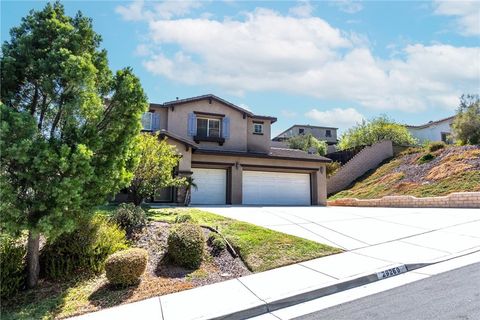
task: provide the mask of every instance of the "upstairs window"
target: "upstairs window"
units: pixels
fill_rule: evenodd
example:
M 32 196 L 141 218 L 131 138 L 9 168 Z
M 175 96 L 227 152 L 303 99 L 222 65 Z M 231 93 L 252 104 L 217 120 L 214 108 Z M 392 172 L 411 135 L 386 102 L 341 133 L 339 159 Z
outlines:
M 303 128 L 299 128 L 299 133 L 300 135 L 304 134 L 304 129 Z
M 143 129 L 144 130 L 151 131 L 153 122 L 152 119 L 153 113 L 151 112 L 144 112 L 142 116 L 141 121 Z
M 258 134 L 263 134 L 263 124 L 259 123 L 254 123 L 254 129 L 253 133 Z
M 328 137 L 332 137 L 331 130 L 326 130 L 326 132 L 325 136 Z
M 197 118 L 197 136 L 204 137 L 220 137 L 220 121 L 219 119 Z

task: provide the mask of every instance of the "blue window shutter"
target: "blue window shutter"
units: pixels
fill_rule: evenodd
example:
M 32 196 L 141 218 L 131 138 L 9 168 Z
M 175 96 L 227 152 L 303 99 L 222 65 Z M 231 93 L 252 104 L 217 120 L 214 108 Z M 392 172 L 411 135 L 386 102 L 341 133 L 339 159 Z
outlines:
M 226 139 L 229 139 L 230 137 L 230 118 L 228 117 L 224 117 L 222 121 L 222 137 Z
M 152 131 L 156 131 L 160 130 L 160 114 L 158 113 L 153 113 L 152 116 Z
M 193 113 L 189 113 L 188 116 L 188 121 L 187 132 L 188 136 L 195 136 L 197 131 L 196 122 L 196 115 Z

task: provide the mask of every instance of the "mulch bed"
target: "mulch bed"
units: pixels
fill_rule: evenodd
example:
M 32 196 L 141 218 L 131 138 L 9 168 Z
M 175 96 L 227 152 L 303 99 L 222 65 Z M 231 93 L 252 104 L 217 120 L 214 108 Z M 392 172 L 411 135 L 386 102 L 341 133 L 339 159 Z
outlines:
M 141 232 L 134 234 L 131 238 L 133 246 L 143 248 L 147 250 L 149 254 L 149 259 L 146 273 L 154 277 L 169 278 L 173 280 L 188 282 L 194 286 L 201 286 L 226 280 L 250 274 L 251 273 L 240 258 L 234 258 L 226 249 L 215 255 L 212 254 L 212 248 L 207 246 L 206 255 L 204 261 L 198 270 L 191 270 L 176 266 L 169 262 L 167 252 L 167 241 L 169 230 L 172 225 L 168 223 L 153 221 L 148 224 Z M 212 231 L 202 227 L 206 240 Z

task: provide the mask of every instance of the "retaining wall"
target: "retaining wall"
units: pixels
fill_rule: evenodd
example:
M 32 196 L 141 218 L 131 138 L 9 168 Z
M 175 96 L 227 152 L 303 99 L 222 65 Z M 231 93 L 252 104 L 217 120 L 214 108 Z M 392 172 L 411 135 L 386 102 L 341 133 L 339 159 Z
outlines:
M 380 163 L 386 159 L 393 157 L 393 145 L 391 141 L 386 140 L 364 148 L 345 164 L 332 176 L 327 181 L 327 194 L 332 194 L 342 190 L 349 186 L 351 183 L 371 169 L 377 168 Z
M 365 199 L 347 198 L 328 201 L 328 206 L 340 206 L 363 207 L 391 207 L 440 208 L 480 208 L 480 192 L 460 192 L 458 193 L 453 193 L 447 196 L 418 198 L 411 196 L 387 196 L 377 199 Z

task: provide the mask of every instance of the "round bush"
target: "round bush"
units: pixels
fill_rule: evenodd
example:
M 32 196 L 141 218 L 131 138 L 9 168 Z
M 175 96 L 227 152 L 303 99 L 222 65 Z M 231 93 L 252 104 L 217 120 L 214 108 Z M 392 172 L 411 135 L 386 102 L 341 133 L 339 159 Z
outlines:
M 182 215 L 177 215 L 175 219 L 175 223 L 180 223 L 191 222 L 192 220 L 192 216 L 189 214 L 180 214 Z
M 15 239 L 5 235 L 0 235 L 0 297 L 3 299 L 11 296 L 17 292 L 22 286 L 25 280 L 24 271 L 24 258 L 26 251 L 25 247 L 19 243 Z
M 211 246 L 212 250 L 212 252 L 214 255 L 218 254 L 224 250 L 226 249 L 226 243 L 225 241 L 220 234 L 213 232 L 211 232 L 208 239 L 207 243 Z
M 140 230 L 146 225 L 147 221 L 147 217 L 145 211 L 140 206 L 136 206 L 130 203 L 124 203 L 119 205 L 119 206 L 112 216 L 112 220 L 124 230 L 129 234 L 130 234 L 136 230 Z
M 80 271 L 99 273 L 103 271 L 106 258 L 113 253 L 127 248 L 125 232 L 119 228 L 116 224 L 109 222 L 106 218 L 99 216 L 95 216 L 94 218 L 81 222 L 77 228 L 71 233 L 64 234 L 52 241 L 48 241 L 42 251 L 40 256 L 41 270 L 48 278 L 58 278 L 69 277 L 74 273 Z
M 146 250 L 138 248 L 134 248 L 125 250 L 113 254 L 108 257 L 105 264 L 105 269 L 107 278 L 111 284 L 123 286 L 138 284 L 142 275 L 145 271 L 148 259 L 148 254 Z
M 182 223 L 171 228 L 168 238 L 168 252 L 169 256 L 176 264 L 187 268 L 194 269 L 199 267 L 202 261 L 205 239 L 204 234 L 200 226 L 188 223 Z
M 438 150 L 443 149 L 447 146 L 446 145 L 444 142 L 432 142 L 428 144 L 428 151 L 430 152 L 434 152 Z

